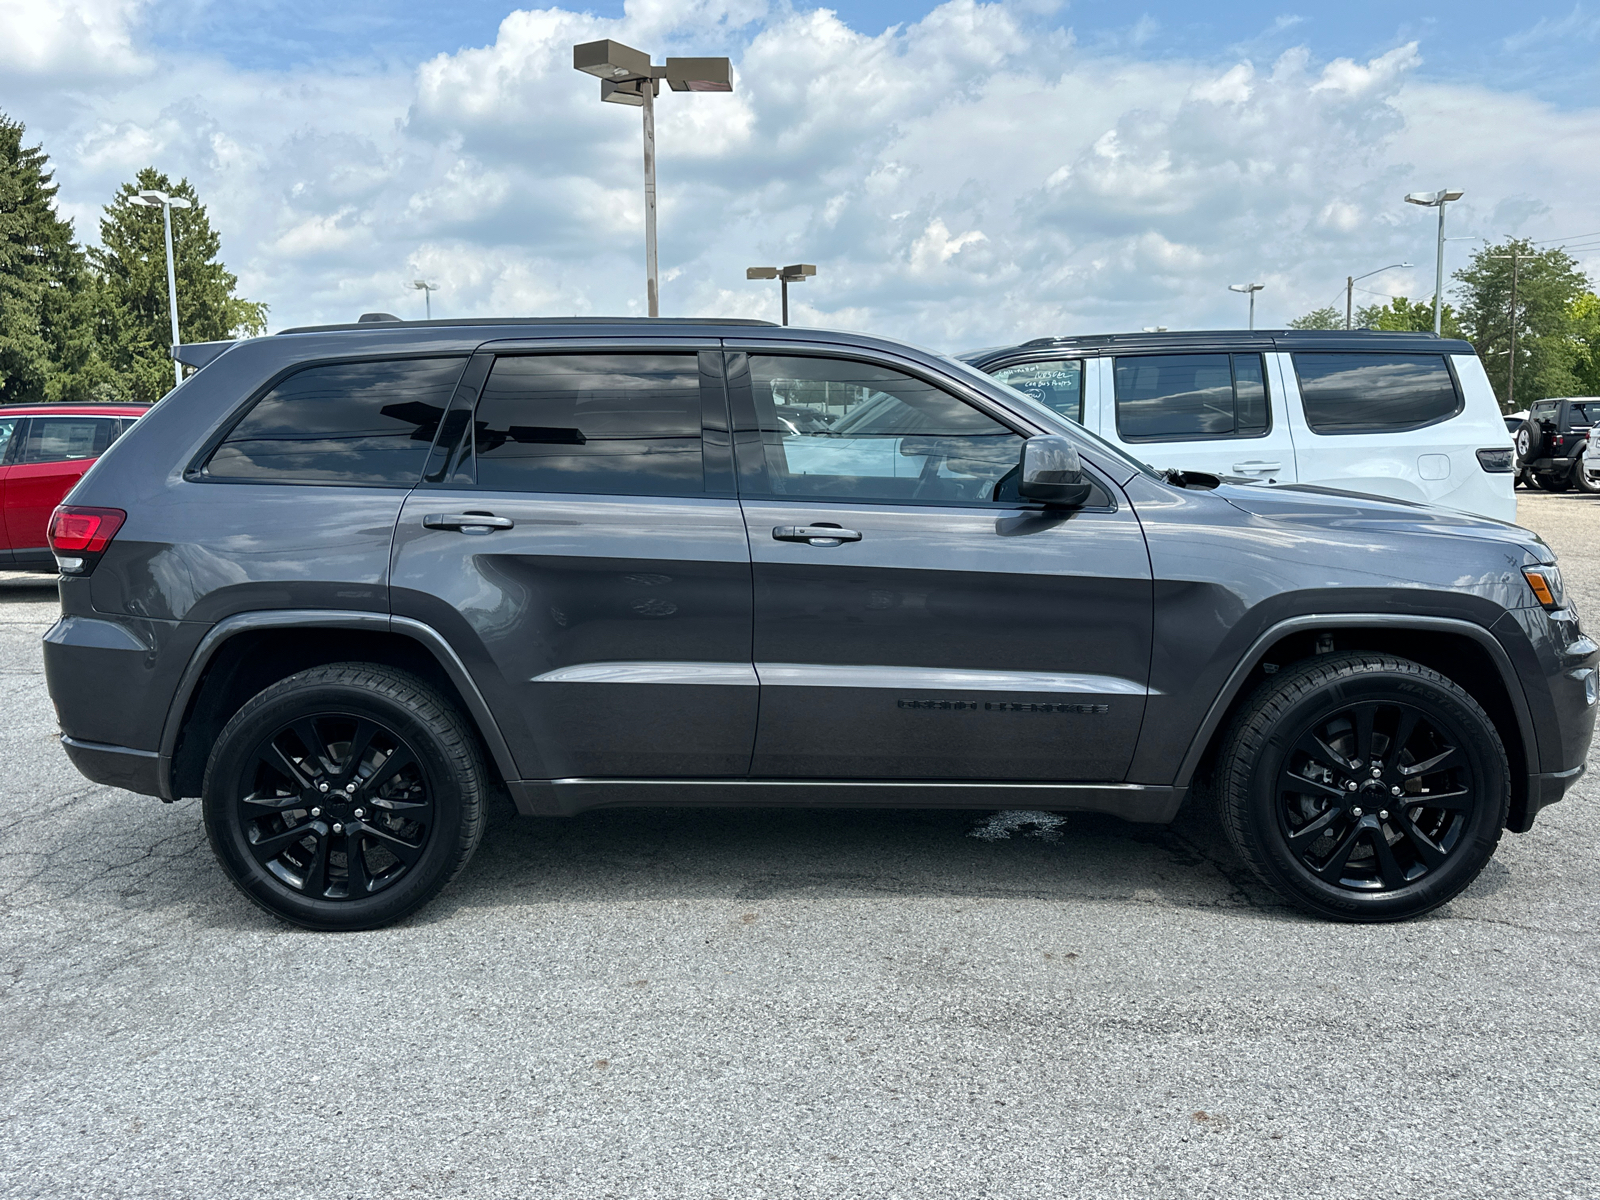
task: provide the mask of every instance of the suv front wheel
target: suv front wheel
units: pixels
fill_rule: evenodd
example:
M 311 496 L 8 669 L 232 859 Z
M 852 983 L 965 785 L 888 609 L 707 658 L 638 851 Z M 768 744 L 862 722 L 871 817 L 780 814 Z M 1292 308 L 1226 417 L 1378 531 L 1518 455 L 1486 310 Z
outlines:
M 276 916 L 307 928 L 333 930 L 371 929 L 400 919 L 426 904 L 466 865 L 481 838 L 484 820 L 484 770 L 475 738 L 448 700 L 416 675 L 372 664 L 344 663 L 311 668 L 275 683 L 247 702 L 224 727 L 206 765 L 202 805 L 209 840 L 225 871 L 250 899 Z
M 1480 705 L 1456 683 L 1416 663 L 1385 654 L 1328 655 L 1268 677 L 1244 704 L 1230 731 L 1220 760 L 1220 800 L 1226 833 L 1241 856 L 1260 878 L 1302 909 L 1324 917 L 1359 922 L 1398 920 L 1420 915 L 1452 899 L 1475 879 L 1493 854 L 1507 817 L 1511 784 L 1507 756 L 1496 728 Z

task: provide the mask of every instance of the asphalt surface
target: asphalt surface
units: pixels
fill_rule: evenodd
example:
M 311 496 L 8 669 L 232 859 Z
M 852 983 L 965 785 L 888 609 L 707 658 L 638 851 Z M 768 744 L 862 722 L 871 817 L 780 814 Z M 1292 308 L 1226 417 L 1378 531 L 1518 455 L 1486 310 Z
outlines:
M 172 806 L 84 782 L 57 747 L 38 644 L 56 609 L 48 578 L 0 577 L 0 1197 L 548 1197 L 1328 1197 L 1600 1196 L 1599 777 L 1586 780 L 1527 835 L 1509 835 L 1476 885 L 1437 914 L 1405 925 L 1351 928 L 1299 917 L 1252 880 L 1198 815 L 1161 830 L 1072 815 L 1043 825 L 959 813 L 676 810 L 598 813 L 560 822 L 498 816 L 468 873 L 404 926 L 356 935 L 309 934 L 278 924 L 238 896 L 213 861 L 193 802 Z M 1600 498 L 1529 495 L 1520 516 L 1561 552 L 1569 586 L 1589 613 L 1600 613 Z

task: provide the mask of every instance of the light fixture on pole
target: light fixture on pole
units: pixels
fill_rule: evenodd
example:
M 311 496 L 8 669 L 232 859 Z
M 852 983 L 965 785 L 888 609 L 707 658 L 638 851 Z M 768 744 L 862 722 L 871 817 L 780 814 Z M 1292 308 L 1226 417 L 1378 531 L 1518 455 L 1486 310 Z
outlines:
M 171 339 L 174 348 L 180 344 L 171 220 L 171 212 L 173 208 L 187 209 L 193 206 L 191 201 L 156 190 L 144 190 L 128 198 L 131 204 L 142 206 L 162 208 L 163 212 Z M 183 377 L 181 364 L 174 360 L 175 384 L 181 384 Z
M 662 66 L 652 66 L 650 55 L 609 39 L 574 46 L 573 67 L 601 79 L 601 101 L 642 107 L 643 111 L 647 308 L 649 317 L 659 316 L 659 295 L 657 253 L 654 100 L 663 78 L 672 91 L 703 92 L 732 92 L 730 59 L 726 58 L 667 58 Z
M 425 308 L 426 318 L 431 320 L 431 292 L 439 289 L 438 285 L 421 279 L 416 279 L 410 285 L 412 289 L 425 291 Z
M 1436 262 L 1436 284 L 1434 300 L 1434 335 L 1441 335 L 1442 292 L 1444 273 L 1444 256 L 1445 242 L 1444 227 L 1445 205 L 1461 198 L 1464 194 L 1463 190 L 1447 188 L 1436 192 L 1419 192 L 1406 194 L 1405 202 L 1425 207 L 1438 207 L 1438 238 Z
M 793 264 L 783 267 L 748 267 L 746 274 L 748 280 L 777 279 L 781 282 L 782 296 L 782 323 L 785 327 L 789 324 L 788 287 L 790 283 L 802 282 L 807 278 L 815 276 L 816 266 L 809 264 Z
M 1401 268 L 1410 268 L 1414 265 L 1409 262 L 1401 262 L 1383 267 L 1367 273 L 1362 276 L 1347 276 L 1347 298 L 1346 331 L 1352 329 L 1353 307 L 1353 283 L 1390 269 Z
M 1265 285 L 1260 283 L 1249 283 L 1238 285 L 1229 285 L 1230 291 L 1248 294 L 1249 298 L 1249 321 L 1248 328 L 1254 330 L 1254 313 L 1255 293 L 1263 289 Z

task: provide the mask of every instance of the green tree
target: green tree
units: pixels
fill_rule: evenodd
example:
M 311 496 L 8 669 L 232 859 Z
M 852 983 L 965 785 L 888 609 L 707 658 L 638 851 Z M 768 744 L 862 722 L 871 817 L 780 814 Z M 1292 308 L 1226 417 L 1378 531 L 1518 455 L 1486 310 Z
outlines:
M 1358 328 L 1402 332 L 1432 332 L 1434 326 L 1433 301 L 1431 297 L 1426 300 L 1411 301 L 1402 295 L 1390 299 L 1388 303 L 1363 306 L 1356 311 L 1355 324 Z M 1459 319 L 1451 305 L 1446 302 L 1441 308 L 1440 318 L 1441 336 L 1459 339 L 1463 334 Z
M 99 285 L 99 327 L 104 353 L 130 399 L 155 401 L 172 387 L 171 339 L 162 209 L 130 203 L 139 191 L 158 190 L 191 201 L 192 208 L 171 210 L 180 338 L 187 343 L 257 335 L 265 330 L 266 305 L 245 300 L 236 294 L 237 279 L 219 259 L 220 239 L 187 179 L 172 184 L 164 174 L 147 167 L 139 172 L 135 182 L 122 185 L 101 222 L 101 246 L 88 251 Z
M 1586 395 L 1600 395 L 1600 297 L 1592 291 L 1585 291 L 1573 302 L 1570 317 L 1574 349 L 1572 371 L 1576 381 L 1576 393 Z
M 1487 246 L 1474 254 L 1468 266 L 1456 272 L 1462 327 L 1479 352 L 1503 409 L 1509 411 L 1545 397 L 1572 394 L 1580 389 L 1577 374 L 1579 351 L 1575 315 L 1579 300 L 1589 289 L 1589 281 L 1566 252 L 1559 248 L 1537 251 L 1528 239 L 1509 239 L 1501 244 Z M 1516 262 L 1516 354 L 1514 399 L 1510 387 L 1513 257 Z
M 1332 305 L 1312 311 L 1288 322 L 1288 328 L 1306 330 L 1328 330 L 1343 329 L 1346 325 L 1343 311 Z
M 0 402 L 78 401 L 109 398 L 110 373 L 94 351 L 93 286 L 71 224 L 57 215 L 54 204 L 57 188 L 41 146 L 24 146 L 25 125 L 0 114 Z

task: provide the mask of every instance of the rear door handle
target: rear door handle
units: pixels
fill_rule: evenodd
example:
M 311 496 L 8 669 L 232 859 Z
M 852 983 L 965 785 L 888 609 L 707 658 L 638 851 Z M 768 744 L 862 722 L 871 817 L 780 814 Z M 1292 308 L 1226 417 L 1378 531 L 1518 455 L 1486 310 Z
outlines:
M 461 514 L 428 514 L 423 517 L 423 526 L 430 529 L 453 530 L 472 535 L 486 535 L 496 530 L 513 528 L 515 523 L 512 519 L 485 513 L 465 513 Z
M 1254 460 L 1233 464 L 1232 471 L 1236 474 L 1268 474 L 1275 473 L 1281 470 L 1281 463 L 1258 460 Z
M 771 533 L 775 540 L 793 542 L 804 542 L 813 546 L 824 547 L 836 546 L 844 542 L 860 541 L 862 537 L 860 532 L 829 524 L 818 524 L 801 526 L 775 526 Z

